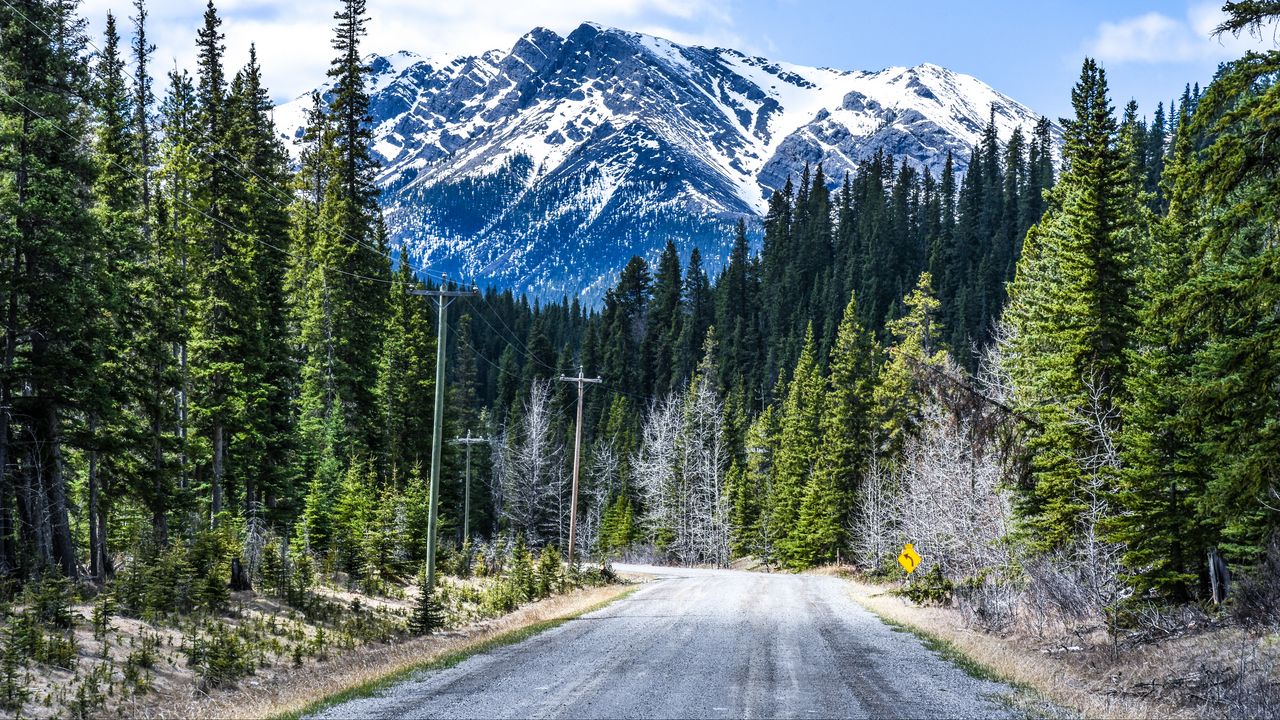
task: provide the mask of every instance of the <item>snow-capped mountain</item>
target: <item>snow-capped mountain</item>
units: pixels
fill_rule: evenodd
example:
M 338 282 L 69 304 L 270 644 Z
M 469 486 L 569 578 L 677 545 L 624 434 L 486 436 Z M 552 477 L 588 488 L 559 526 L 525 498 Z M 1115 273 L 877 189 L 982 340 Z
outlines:
M 991 111 L 1003 140 L 1018 126 L 1028 134 L 1039 116 L 976 79 L 931 64 L 869 72 L 806 67 L 749 56 L 735 50 L 681 45 L 656 37 L 586 23 L 565 37 L 539 27 L 519 39 L 511 49 L 472 56 L 423 57 L 408 52 L 372 57 L 375 148 L 385 166 L 379 178 L 392 241 L 418 263 L 449 275 L 551 298 L 577 293 L 597 300 L 632 253 L 653 257 L 670 238 L 685 252 L 698 246 L 712 271 L 726 258 L 731 224 L 739 217 L 760 218 L 771 191 L 819 161 L 833 184 L 879 149 L 938 173 L 950 149 L 961 171 Z M 309 96 L 278 107 L 276 124 L 292 138 L 300 135 Z

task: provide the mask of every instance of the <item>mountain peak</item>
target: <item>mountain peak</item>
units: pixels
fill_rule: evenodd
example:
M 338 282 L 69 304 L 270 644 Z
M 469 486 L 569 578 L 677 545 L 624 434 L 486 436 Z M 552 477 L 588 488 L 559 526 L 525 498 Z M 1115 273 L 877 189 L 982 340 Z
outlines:
M 470 56 L 424 58 L 408 51 L 371 60 L 375 149 L 385 162 L 380 181 L 392 242 L 411 257 L 454 276 L 475 277 L 543 297 L 578 294 L 597 300 L 632 253 L 655 257 L 669 238 L 685 252 L 698 245 L 712 273 L 728 253 L 732 224 L 741 217 L 758 224 L 770 193 L 798 175 L 805 164 L 822 164 L 832 185 L 880 150 L 937 174 L 951 150 L 959 170 L 993 112 L 1002 139 L 1018 128 L 1029 131 L 1039 116 L 976 79 L 929 63 L 872 72 L 808 67 L 725 49 L 691 46 L 586 21 L 564 37 L 547 28 L 533 28 L 509 49 Z M 276 118 L 285 135 L 293 137 L 309 99 L 279 107 Z

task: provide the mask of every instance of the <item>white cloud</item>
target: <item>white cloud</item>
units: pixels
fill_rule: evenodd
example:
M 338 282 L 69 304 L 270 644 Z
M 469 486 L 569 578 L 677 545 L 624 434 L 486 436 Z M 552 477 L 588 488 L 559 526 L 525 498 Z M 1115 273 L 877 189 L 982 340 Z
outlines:
M 389 53 L 405 49 L 429 56 L 443 53 L 466 54 L 508 48 L 522 35 L 537 26 L 548 27 L 564 36 L 585 20 L 650 33 L 681 42 L 741 47 L 741 39 L 734 34 L 729 0 L 490 0 L 481 3 L 462 0 L 368 0 L 368 35 L 363 46 L 367 52 Z M 216 0 L 227 47 L 227 64 L 231 70 L 246 62 L 249 45 L 255 43 L 268 87 L 279 100 L 299 96 L 321 83 L 333 53 L 329 45 L 337 0 Z M 157 73 L 179 66 L 194 70 L 194 41 L 204 10 L 205 0 L 149 0 L 149 31 L 156 46 Z M 81 13 L 89 20 L 92 37 L 99 45 L 105 14 L 109 9 L 124 17 L 132 14 L 132 0 L 84 0 Z M 127 35 L 132 27 L 122 20 L 121 31 Z
M 1226 60 L 1238 57 L 1248 50 L 1274 47 L 1274 27 L 1264 28 L 1261 39 L 1245 34 L 1238 38 L 1228 34 L 1214 38 L 1211 33 L 1225 18 L 1218 2 L 1200 2 L 1188 6 L 1184 17 L 1176 18 L 1155 11 L 1117 22 L 1101 22 L 1095 36 L 1086 43 L 1084 52 L 1103 61 L 1121 63 L 1170 63 Z

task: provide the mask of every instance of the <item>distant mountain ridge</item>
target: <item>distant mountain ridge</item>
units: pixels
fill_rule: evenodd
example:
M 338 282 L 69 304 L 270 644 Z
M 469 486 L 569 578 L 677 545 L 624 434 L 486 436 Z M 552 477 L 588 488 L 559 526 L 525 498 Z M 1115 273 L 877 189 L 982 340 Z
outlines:
M 803 165 L 821 163 L 833 183 L 880 149 L 938 174 L 949 150 L 962 173 L 973 145 L 992 112 L 1002 140 L 1018 126 L 1029 135 L 1039 115 L 976 79 L 930 64 L 868 72 L 813 68 L 749 56 L 736 50 L 682 45 L 652 36 L 585 23 L 565 37 L 539 27 L 522 36 L 509 51 L 429 58 L 406 52 L 372 57 L 375 149 L 385 164 L 379 179 L 392 242 L 416 261 L 438 271 L 548 298 L 578 294 L 598 300 L 631 254 L 653 258 L 669 238 L 685 251 L 699 246 L 710 271 L 727 257 L 730 225 L 738 218 L 760 219 L 771 191 L 798 177 Z M 299 135 L 309 96 L 277 107 L 276 123 L 290 138 Z

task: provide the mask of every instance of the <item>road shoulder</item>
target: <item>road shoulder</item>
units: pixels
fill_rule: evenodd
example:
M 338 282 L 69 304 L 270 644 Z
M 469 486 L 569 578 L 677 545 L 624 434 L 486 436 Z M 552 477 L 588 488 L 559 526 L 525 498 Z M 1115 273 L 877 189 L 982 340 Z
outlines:
M 322 666 L 282 674 L 264 683 L 222 692 L 171 708 L 177 717 L 202 718 L 298 718 L 345 701 L 366 696 L 424 670 L 449 667 L 475 654 L 518 642 L 612 603 L 636 590 L 639 585 L 633 582 L 584 589 L 528 605 L 493 621 L 398 643 L 360 646 L 346 652 Z
M 1132 699 L 1096 693 L 1084 680 L 1064 671 L 1062 664 L 1036 649 L 1025 647 L 1013 639 L 1003 638 L 965 627 L 956 611 L 948 608 L 918 606 L 890 593 L 890 588 L 868 584 L 841 574 L 854 601 L 889 625 L 914 634 L 931 650 L 973 676 L 999 681 L 1014 687 L 1016 692 L 1005 699 L 1013 709 L 1030 717 L 1058 718 L 1089 717 L 1127 718 L 1167 717 L 1170 709 Z

